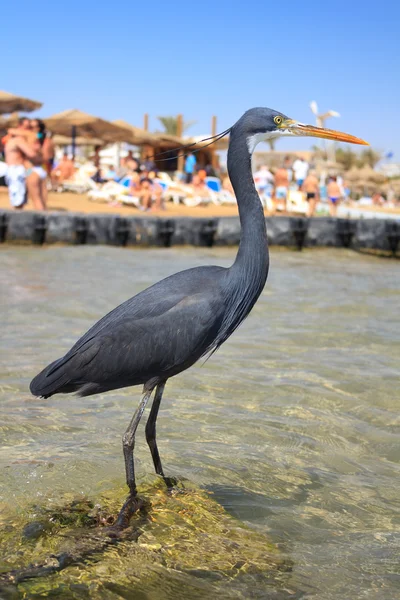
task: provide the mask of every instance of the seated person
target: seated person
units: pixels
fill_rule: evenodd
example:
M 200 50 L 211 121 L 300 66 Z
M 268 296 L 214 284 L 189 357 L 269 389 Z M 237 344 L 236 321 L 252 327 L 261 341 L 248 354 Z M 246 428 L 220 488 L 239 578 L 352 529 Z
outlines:
M 201 169 L 198 171 L 198 175 L 200 179 L 200 180 L 205 182 L 206 176 L 207 178 L 207 173 L 205 169 Z
M 129 195 L 138 197 L 137 196 L 140 189 L 140 176 L 138 172 L 136 171 L 132 171 L 134 172 L 128 172 L 128 176 L 130 177 L 129 191 Z
M 73 160 L 69 157 L 67 153 L 64 153 L 62 158 L 58 165 L 52 169 L 50 176 L 52 184 L 56 186 L 60 184 L 64 181 L 68 180 L 72 178 L 75 172 L 75 168 Z
M 377 190 L 372 196 L 372 204 L 378 206 L 382 206 L 385 204 L 385 200 L 383 196 Z
M 147 211 L 152 210 L 153 200 L 155 203 L 154 210 L 164 209 L 162 194 L 163 194 L 163 189 L 160 184 L 156 181 L 154 172 L 143 171 L 140 179 L 138 191 L 134 195 L 140 199 L 141 205 L 141 209 Z
M 193 175 L 191 184 L 187 185 L 187 187 L 194 196 L 201 197 L 210 197 L 210 192 L 205 182 L 200 177 L 198 174 Z
M 108 181 L 113 180 L 115 181 L 118 177 L 117 173 L 113 166 L 114 165 L 109 165 L 107 169 L 105 169 L 104 174 L 104 179 Z

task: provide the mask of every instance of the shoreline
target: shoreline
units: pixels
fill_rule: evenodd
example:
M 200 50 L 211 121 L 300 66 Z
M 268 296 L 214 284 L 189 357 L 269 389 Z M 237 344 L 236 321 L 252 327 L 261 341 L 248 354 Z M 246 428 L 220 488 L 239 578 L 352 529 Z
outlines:
M 143 212 L 132 206 L 112 206 L 106 202 L 92 201 L 84 194 L 78 194 L 71 192 L 50 192 L 47 213 L 55 212 L 64 213 L 105 214 L 128 217 L 152 218 L 156 217 L 165 218 L 177 218 L 186 217 L 203 219 L 207 218 L 238 217 L 238 210 L 237 205 L 225 205 L 219 206 L 211 204 L 205 206 L 189 207 L 181 204 L 176 205 L 168 201 L 165 210 L 153 210 L 149 212 Z M 355 202 L 349 209 L 360 211 L 367 214 L 379 212 L 383 217 L 394 215 L 400 215 L 400 208 L 379 210 L 375 207 L 358 207 Z M 0 186 L 0 210 L 12 210 L 9 200 L 7 188 Z M 13 211 L 17 212 L 34 211 L 33 203 L 29 199 L 27 204 L 22 211 Z M 304 217 L 302 213 L 290 213 L 290 216 Z M 289 213 L 279 212 L 275 216 L 289 216 Z M 265 216 L 273 216 L 268 211 L 264 210 Z M 312 218 L 324 218 L 320 215 L 316 215 Z

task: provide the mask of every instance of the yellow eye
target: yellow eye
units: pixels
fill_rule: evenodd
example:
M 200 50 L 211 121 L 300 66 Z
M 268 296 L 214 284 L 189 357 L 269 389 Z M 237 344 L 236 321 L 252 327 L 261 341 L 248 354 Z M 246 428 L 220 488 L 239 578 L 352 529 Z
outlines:
M 280 125 L 281 124 L 283 120 L 281 116 L 275 116 L 274 119 L 274 121 L 276 125 Z

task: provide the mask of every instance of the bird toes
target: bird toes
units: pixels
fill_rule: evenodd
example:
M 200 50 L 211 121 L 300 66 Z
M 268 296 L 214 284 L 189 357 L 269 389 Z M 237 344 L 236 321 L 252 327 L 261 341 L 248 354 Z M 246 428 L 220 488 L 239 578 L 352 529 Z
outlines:
M 125 502 L 122 507 L 119 513 L 115 523 L 113 527 L 117 530 L 128 528 L 131 517 L 137 512 L 143 510 L 147 508 L 148 504 L 145 499 L 141 498 L 135 494 L 130 494 Z

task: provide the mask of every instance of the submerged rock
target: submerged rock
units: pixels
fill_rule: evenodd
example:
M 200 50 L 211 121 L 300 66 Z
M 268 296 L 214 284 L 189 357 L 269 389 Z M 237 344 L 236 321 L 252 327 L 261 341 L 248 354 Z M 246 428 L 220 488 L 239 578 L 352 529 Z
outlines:
M 160 584 L 160 578 L 167 584 L 165 598 L 177 586 L 200 587 L 203 591 L 221 589 L 227 598 L 227 584 L 233 595 L 243 585 L 255 585 L 255 592 L 250 597 L 261 597 L 255 593 L 263 580 L 263 586 L 274 576 L 290 569 L 290 563 L 281 556 L 266 535 L 257 532 L 232 517 L 215 501 L 210 493 L 186 484 L 168 492 L 161 481 L 139 490 L 147 501 L 143 510 L 133 516 L 129 527 L 116 536 L 112 526 L 124 498 L 125 489 L 104 493 L 97 506 L 85 499 L 60 502 L 55 506 L 33 507 L 34 520 L 29 523 L 13 523 L 12 533 L 0 532 L 0 549 L 2 557 L 0 580 L 0 591 L 9 588 L 10 583 L 17 585 L 23 597 L 34 597 L 38 594 L 55 594 L 59 597 L 134 597 L 123 595 L 121 589 L 149 592 L 148 598 L 163 597 L 151 594 Z

